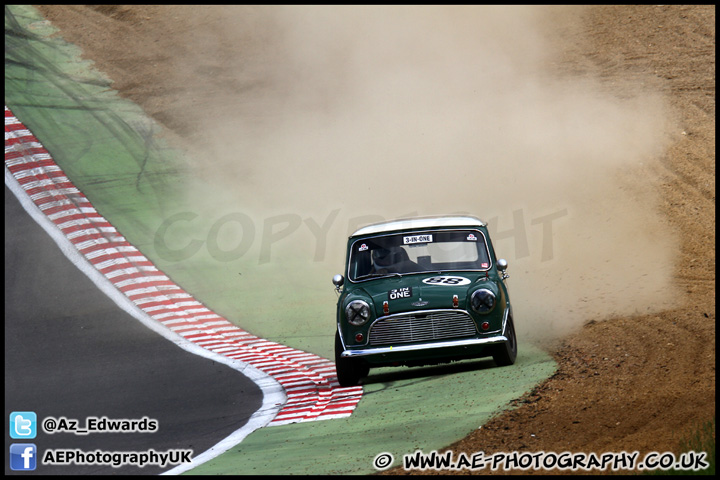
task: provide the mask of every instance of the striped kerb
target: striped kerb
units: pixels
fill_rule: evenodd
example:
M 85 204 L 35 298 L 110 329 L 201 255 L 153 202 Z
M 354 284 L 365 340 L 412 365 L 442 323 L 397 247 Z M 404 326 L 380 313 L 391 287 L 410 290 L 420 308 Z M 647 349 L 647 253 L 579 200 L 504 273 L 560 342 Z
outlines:
M 67 177 L 40 142 L 5 106 L 5 166 L 38 208 L 48 217 L 87 260 L 124 295 L 154 321 L 209 351 L 249 364 L 273 377 L 286 391 L 288 401 L 269 425 L 277 425 L 350 416 L 362 396 L 362 387 L 339 387 L 334 363 L 327 359 L 254 336 L 213 312 L 177 285 L 131 244 L 101 215 Z

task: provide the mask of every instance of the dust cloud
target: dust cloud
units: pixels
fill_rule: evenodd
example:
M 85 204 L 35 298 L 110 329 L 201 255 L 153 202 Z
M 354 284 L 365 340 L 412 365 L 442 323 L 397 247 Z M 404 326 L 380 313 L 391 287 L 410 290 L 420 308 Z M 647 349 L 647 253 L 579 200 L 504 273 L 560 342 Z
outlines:
M 254 219 L 255 243 L 244 260 L 253 262 L 271 247 L 261 233 L 268 224 L 286 233 L 276 236 L 271 249 L 273 263 L 292 256 L 306 258 L 308 271 L 320 272 L 330 288 L 330 276 L 342 270 L 346 237 L 356 224 L 411 215 L 470 213 L 489 221 L 498 254 L 509 261 L 511 295 L 519 334 L 526 339 L 558 336 L 589 321 L 627 313 L 644 313 L 665 307 L 675 247 L 662 217 L 657 212 L 648 166 L 661 157 L 667 144 L 670 115 L 661 95 L 641 89 L 631 95 L 616 96 L 590 74 L 574 75 L 562 71 L 563 32 L 579 28 L 583 9 L 576 7 L 405 6 L 318 6 L 254 7 L 209 7 L 199 18 L 175 74 L 186 75 L 197 70 L 211 71 L 218 80 L 197 92 L 195 161 L 198 178 L 224 197 L 208 195 L 208 189 L 198 189 L 191 200 L 210 222 L 235 211 Z M 231 249 L 243 232 L 229 224 L 224 227 L 224 248 Z

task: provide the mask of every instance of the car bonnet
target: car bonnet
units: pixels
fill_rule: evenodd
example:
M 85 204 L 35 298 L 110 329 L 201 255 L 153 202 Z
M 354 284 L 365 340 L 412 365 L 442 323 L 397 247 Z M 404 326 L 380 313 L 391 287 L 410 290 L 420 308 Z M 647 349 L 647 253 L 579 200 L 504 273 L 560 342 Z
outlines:
M 373 300 L 376 317 L 384 316 L 383 304 L 387 301 L 389 314 L 399 313 L 408 311 L 453 308 L 453 296 L 458 295 L 458 308 L 466 309 L 468 290 L 486 282 L 495 283 L 488 280 L 486 272 L 460 272 L 438 273 L 429 272 L 420 274 L 408 274 L 401 276 L 396 275 L 380 279 L 364 282 L 360 288 Z

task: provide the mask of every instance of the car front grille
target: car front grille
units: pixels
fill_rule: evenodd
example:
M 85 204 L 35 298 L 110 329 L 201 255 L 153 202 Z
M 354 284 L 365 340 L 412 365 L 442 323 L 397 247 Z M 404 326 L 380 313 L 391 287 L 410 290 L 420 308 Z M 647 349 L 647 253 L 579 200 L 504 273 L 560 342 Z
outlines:
M 425 312 L 415 312 L 411 314 L 400 314 L 380 319 L 373 324 L 369 333 L 369 345 L 392 345 L 402 343 L 418 342 L 474 336 L 477 332 L 475 323 L 467 312 L 452 310 L 438 310 Z

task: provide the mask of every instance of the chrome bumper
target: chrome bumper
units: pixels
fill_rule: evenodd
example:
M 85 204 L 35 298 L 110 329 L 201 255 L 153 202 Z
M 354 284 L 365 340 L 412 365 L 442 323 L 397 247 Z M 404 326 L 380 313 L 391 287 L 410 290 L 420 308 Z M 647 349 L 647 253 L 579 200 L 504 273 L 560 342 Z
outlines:
M 455 347 L 489 345 L 506 342 L 509 340 L 503 335 L 479 339 L 471 339 L 453 340 L 407 345 L 402 345 L 387 347 L 380 347 L 363 349 L 345 350 L 341 353 L 341 357 L 346 358 L 393 353 L 435 349 Z

